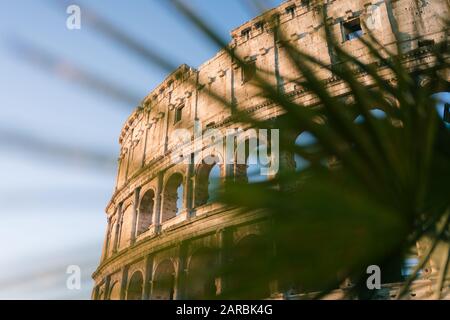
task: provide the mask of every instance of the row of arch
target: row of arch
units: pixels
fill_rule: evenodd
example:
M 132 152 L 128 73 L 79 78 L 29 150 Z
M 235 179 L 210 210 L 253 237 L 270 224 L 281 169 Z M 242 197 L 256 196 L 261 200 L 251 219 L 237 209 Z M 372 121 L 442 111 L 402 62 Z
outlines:
M 194 206 L 197 207 L 213 202 L 217 199 L 217 195 L 221 181 L 221 165 L 216 164 L 202 164 L 197 172 L 195 186 L 195 202 Z M 185 196 L 185 178 L 181 173 L 176 172 L 169 177 L 162 192 L 162 207 L 161 224 L 177 216 L 183 211 L 184 207 L 183 200 Z M 152 224 L 154 220 L 154 216 L 156 200 L 156 195 L 155 190 L 149 189 L 143 195 L 139 203 L 138 234 L 145 232 Z
M 194 206 L 197 207 L 214 201 L 223 175 L 223 167 L 217 163 L 209 164 L 203 163 L 196 169 L 196 176 Z M 163 198 L 172 201 L 163 201 L 162 216 L 162 223 L 179 214 L 182 208 L 182 200 L 184 196 L 184 176 L 180 173 L 174 173 L 168 179 L 162 194 Z M 172 287 L 174 271 L 173 262 L 168 260 L 157 267 L 155 275 L 156 283 L 154 290 L 154 298 L 173 299 L 173 290 L 164 290 L 157 284 L 168 283 L 167 287 Z M 152 225 L 156 196 L 154 190 L 150 189 L 145 192 L 139 203 L 139 209 L 138 234 L 146 231 Z M 212 278 L 199 273 L 199 277 L 210 280 L 195 281 L 198 285 L 190 284 L 191 296 L 198 297 L 205 295 L 212 295 L 214 285 Z M 236 170 L 235 174 L 241 174 L 249 182 L 257 182 L 265 178 L 258 175 L 260 164 L 242 166 L 241 171 Z M 212 270 L 211 266 L 203 268 L 196 268 L 195 265 L 208 265 L 208 254 L 204 252 L 193 258 L 191 267 L 190 279 L 195 279 L 197 269 L 206 270 Z M 133 299 L 139 297 L 142 291 L 140 284 L 143 280 L 142 274 L 130 278 L 130 288 L 128 288 L 128 296 Z M 450 101 L 449 93 L 441 93 L 436 96 L 440 102 L 436 106 L 439 116 L 445 121 L 445 115 L 449 113 L 449 106 L 446 102 Z M 299 146 L 307 146 L 315 143 L 315 139 L 309 132 L 302 132 L 295 137 L 294 143 Z M 294 155 L 295 169 L 301 169 L 309 164 L 300 155 Z M 371 113 L 375 118 L 382 119 L 387 117 L 385 112 L 375 108 Z M 112 284 L 110 294 L 112 298 L 117 297 L 120 285 Z M 359 116 L 354 119 L 356 124 L 365 122 L 364 117 Z M 250 158 L 253 153 L 248 153 Z
M 161 195 L 161 209 L 156 207 L 156 199 L 159 195 L 152 189 L 147 190 L 140 199 L 138 206 L 139 212 L 136 227 L 136 235 L 142 234 L 150 228 L 155 222 L 154 216 L 156 208 L 161 214 L 161 217 L 157 223 L 163 223 L 179 215 L 185 208 L 186 188 L 187 186 L 184 173 L 176 172 L 171 174 L 164 185 Z M 193 195 L 189 195 L 192 201 L 191 206 L 197 208 L 203 205 L 216 201 L 221 182 L 225 175 L 225 169 L 223 164 L 219 164 L 219 161 L 202 161 L 195 170 L 193 191 Z M 265 166 L 260 163 L 257 155 L 261 152 L 268 153 L 268 147 L 264 145 L 256 145 L 256 150 L 250 150 L 252 145 L 247 139 L 246 144 L 246 165 L 235 164 L 233 173 L 236 178 L 250 183 L 259 182 L 269 178 L 261 174 L 261 168 Z M 291 140 L 295 145 L 302 147 L 310 146 L 316 143 L 316 139 L 308 131 L 300 132 L 300 131 L 293 135 L 295 138 Z M 291 167 L 296 170 L 301 170 L 309 165 L 308 161 L 298 154 L 293 154 Z M 383 119 L 387 117 L 386 113 L 379 109 L 372 109 L 371 114 L 378 119 Z M 355 117 L 354 122 L 361 125 L 366 120 L 360 115 Z M 439 116 L 443 117 L 444 113 L 443 108 L 443 102 L 437 105 Z M 448 94 L 438 94 L 441 101 L 448 100 Z
M 199 300 L 218 298 L 221 291 L 218 286 L 218 278 L 228 278 L 227 292 L 234 298 L 247 299 L 262 299 L 270 296 L 270 280 L 261 271 L 260 267 L 266 260 L 270 253 L 268 243 L 259 235 L 251 234 L 240 240 L 233 249 L 233 256 L 228 260 L 229 266 L 223 268 L 219 261 L 219 251 L 211 248 L 203 247 L 195 251 L 188 260 L 183 288 L 179 288 L 178 275 L 176 271 L 176 264 L 170 257 L 159 262 L 153 270 L 150 289 L 149 298 L 153 300 L 172 300 L 180 297 L 180 293 L 175 294 L 176 290 L 184 292 L 181 298 Z M 130 276 L 123 297 L 128 300 L 140 300 L 144 298 L 144 275 L 142 270 L 136 270 Z M 120 299 L 120 284 L 117 280 L 111 285 L 106 297 L 111 300 Z M 249 287 L 250 279 L 259 278 L 261 286 L 253 284 Z M 234 273 L 232 270 L 240 270 Z
M 194 187 L 193 206 L 197 207 L 217 201 L 220 186 L 225 176 L 224 166 L 217 157 L 216 160 L 202 161 L 197 167 L 195 171 L 195 180 Z M 163 223 L 179 215 L 184 209 L 184 201 L 186 184 L 184 175 L 180 172 L 176 172 L 171 174 L 165 183 L 162 192 L 162 200 L 161 217 L 160 222 Z M 262 164 L 258 155 L 262 152 L 266 154 L 270 151 L 266 145 L 257 144 L 251 148 L 252 144 L 248 141 L 244 141 L 246 150 L 246 164 L 235 164 L 233 173 L 236 180 L 243 181 L 250 183 L 255 183 L 263 181 L 270 177 L 261 173 L 261 169 L 269 164 Z M 137 235 L 141 234 L 148 230 L 154 222 L 155 207 L 157 194 L 154 189 L 149 189 L 144 193 L 139 202 L 138 208 L 139 212 L 137 226 Z M 298 134 L 294 142 L 297 146 L 306 146 L 315 143 L 315 138 L 308 132 L 303 132 Z M 296 154 L 292 155 L 294 169 L 299 170 L 308 165 L 307 161 L 300 156 Z M 217 156 L 210 155 L 213 159 Z
M 176 258 L 165 258 L 157 264 L 152 274 L 149 294 L 145 295 L 144 271 L 139 270 L 133 271 L 121 295 L 121 286 L 119 281 L 113 282 L 107 294 L 102 293 L 97 299 L 117 300 L 123 298 L 130 300 L 141 300 L 147 298 L 154 300 L 167 300 L 182 299 L 201 300 L 224 299 L 260 299 L 269 298 L 274 292 L 273 283 L 267 272 L 268 261 L 273 255 L 270 244 L 262 235 L 250 234 L 241 239 L 233 248 L 232 258 L 226 259 L 224 265 L 219 258 L 220 251 L 213 248 L 203 247 L 195 251 L 187 261 L 186 274 L 186 280 L 182 282 L 179 281 Z M 398 259 L 383 266 L 383 283 L 397 283 L 405 280 L 405 273 L 411 262 Z M 296 281 L 289 283 L 279 283 L 275 289 L 292 294 L 301 293 L 301 286 L 292 284 Z M 223 279 L 226 279 L 225 291 L 223 287 L 224 283 Z
M 213 202 L 217 199 L 219 187 L 225 175 L 223 161 L 214 155 L 210 155 L 207 161 L 203 160 L 196 168 L 195 173 L 194 208 Z M 261 163 L 258 155 L 262 153 L 267 154 L 270 152 L 265 144 L 258 144 L 252 147 L 252 143 L 247 140 L 244 141 L 246 153 L 246 164 L 236 164 L 233 173 L 237 179 L 251 183 L 259 182 L 268 179 L 267 175 L 261 174 L 261 169 L 270 165 Z M 161 222 L 164 222 L 180 214 L 183 208 L 183 200 L 185 189 L 185 181 L 182 173 L 176 172 L 171 175 L 165 184 L 163 195 L 163 204 Z M 142 229 L 146 229 L 149 226 L 155 202 L 155 194 L 154 190 L 148 190 L 142 198 L 139 208 L 141 214 L 140 218 L 142 222 Z M 301 146 L 306 146 L 315 142 L 314 136 L 307 132 L 303 132 L 297 135 L 294 144 Z M 302 169 L 305 165 L 305 160 L 298 155 L 294 156 L 295 169 Z

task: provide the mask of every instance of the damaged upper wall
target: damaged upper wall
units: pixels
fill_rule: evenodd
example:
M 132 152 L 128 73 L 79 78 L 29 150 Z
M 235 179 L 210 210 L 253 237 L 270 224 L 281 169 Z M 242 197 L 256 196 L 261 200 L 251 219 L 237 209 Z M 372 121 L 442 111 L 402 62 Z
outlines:
M 166 145 L 165 141 L 166 133 L 169 127 L 169 121 L 173 119 L 174 114 L 173 112 L 174 108 L 184 105 L 183 112 L 188 115 L 193 114 L 193 93 L 195 90 L 195 83 L 197 75 L 197 71 L 186 65 L 182 65 L 172 73 L 142 101 L 141 106 L 136 109 L 128 119 L 123 127 L 119 141 L 121 148 L 117 181 L 118 186 L 123 185 L 129 177 L 136 173 L 144 164 L 157 156 L 164 153 Z
M 366 63 L 370 61 L 370 57 L 360 41 L 355 41 L 359 36 L 368 39 L 369 30 L 384 47 L 395 53 L 395 39 L 393 31 L 400 33 L 401 47 L 404 52 L 414 49 L 420 46 L 443 40 L 445 36 L 443 18 L 449 15 L 445 1 L 437 0 L 377 0 L 333 0 L 323 1 L 291 0 L 247 22 L 231 32 L 232 40 L 227 48 L 246 62 L 244 67 L 232 60 L 226 49 L 219 51 L 214 57 L 203 64 L 197 70 L 185 65 L 180 66 L 144 99 L 141 106 L 132 113 L 122 130 L 120 138 L 121 150 L 117 183 L 117 188 L 121 187 L 145 165 L 166 155 L 174 144 L 172 132 L 183 127 L 193 132 L 195 119 L 199 120 L 203 128 L 218 125 L 232 114 L 231 105 L 239 109 L 251 108 L 262 104 L 265 100 L 255 80 L 258 76 L 285 93 L 292 92 L 300 88 L 293 80 L 302 77 L 291 60 L 286 47 L 286 43 L 317 58 L 326 64 L 339 64 L 324 39 L 324 31 L 321 4 L 325 3 L 325 9 L 335 40 L 346 50 Z M 316 75 L 327 80 L 331 75 L 328 71 L 315 67 Z M 213 97 L 212 92 L 221 99 Z

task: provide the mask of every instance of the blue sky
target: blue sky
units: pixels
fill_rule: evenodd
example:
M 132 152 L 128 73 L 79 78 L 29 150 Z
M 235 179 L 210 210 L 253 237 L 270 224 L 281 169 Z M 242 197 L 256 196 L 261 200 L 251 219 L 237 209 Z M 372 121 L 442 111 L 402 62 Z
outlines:
M 161 52 L 177 64 L 185 63 L 196 67 L 214 55 L 218 49 L 206 42 L 193 28 L 170 9 L 165 0 L 119 0 L 71 1 L 67 3 L 80 5 L 82 11 L 81 30 L 67 30 L 65 8 L 53 5 L 50 0 L 0 0 L 0 129 L 68 147 L 92 150 L 115 159 L 118 154 L 118 137 L 124 121 L 138 102 L 131 105 L 91 92 L 42 70 L 20 58 L 11 48 L 11 40 L 21 39 L 110 81 L 142 98 L 166 76 L 166 71 L 151 65 L 95 31 L 83 21 L 83 3 L 116 26 L 146 45 Z M 98 263 L 106 224 L 104 209 L 113 191 L 116 171 L 115 166 L 99 166 L 31 152 L 27 149 L 0 139 L 0 240 L 2 255 L 0 262 L 0 298 L 48 299 L 61 298 L 89 298 L 91 289 L 90 275 Z M 240 0 L 193 0 L 188 3 L 209 20 L 224 37 L 228 38 L 229 31 L 255 16 Z M 81 265 L 83 281 L 82 291 L 70 291 L 65 288 L 66 267 L 71 264 Z

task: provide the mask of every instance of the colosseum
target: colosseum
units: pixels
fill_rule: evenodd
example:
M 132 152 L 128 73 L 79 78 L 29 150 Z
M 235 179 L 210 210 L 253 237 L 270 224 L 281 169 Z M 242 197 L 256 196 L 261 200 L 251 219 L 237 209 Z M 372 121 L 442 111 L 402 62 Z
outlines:
M 122 129 L 119 140 L 121 147 L 115 191 L 106 209 L 108 223 L 100 265 L 93 275 L 95 284 L 91 298 L 100 300 L 117 299 L 212 299 L 223 296 L 231 286 L 240 286 L 232 279 L 215 274 L 211 270 L 231 262 L 238 264 L 242 260 L 264 261 L 266 255 L 273 254 L 264 236 L 271 219 L 263 212 L 243 211 L 214 201 L 216 188 L 225 179 L 259 179 L 250 172 L 251 166 L 234 164 L 229 161 L 230 154 L 221 154 L 208 139 L 198 143 L 193 139 L 188 148 L 193 153 L 201 149 L 203 154 L 218 161 L 212 163 L 197 159 L 188 163 L 172 161 L 181 146 L 174 133 L 178 129 L 185 129 L 192 133 L 209 128 L 223 130 L 249 127 L 233 120 L 234 110 L 242 110 L 261 119 L 277 119 L 283 116 L 282 110 L 259 94 L 260 89 L 252 81 L 257 69 L 267 70 L 266 79 L 292 100 L 306 106 L 317 104 L 317 98 L 287 79 L 295 79 L 299 77 L 290 66 L 284 46 L 266 17 L 274 17 L 290 43 L 330 64 L 336 63 L 321 34 L 322 26 L 317 0 L 289 0 L 233 30 L 229 47 L 246 62 L 245 68 L 232 59 L 225 49 L 195 69 L 183 64 L 175 70 L 147 96 L 129 117 Z M 326 0 L 328 18 L 343 47 L 367 63 L 370 58 L 360 41 L 352 41 L 366 34 L 368 28 L 388 48 L 395 48 L 394 29 L 401 34 L 405 58 L 410 65 L 426 63 L 432 45 L 445 40 L 443 25 L 438 16 L 448 17 L 448 10 L 445 0 L 420 0 L 417 6 L 414 0 Z M 267 285 L 256 288 L 252 298 L 295 299 L 305 294 L 282 286 L 274 279 L 268 280 Z M 345 97 L 348 93 L 340 81 L 322 69 L 316 69 L 332 95 Z M 419 299 L 429 296 L 430 278 L 424 275 L 417 282 L 424 284 L 412 294 Z M 280 165 L 290 169 L 302 165 L 301 160 L 291 155 L 280 157 Z M 398 286 L 386 282 L 382 291 L 386 298 L 390 298 Z M 340 299 L 347 288 L 341 287 L 332 292 L 330 297 Z M 210 95 L 211 90 L 235 108 L 227 107 Z M 298 132 L 291 140 L 296 144 L 303 130 L 298 127 Z M 435 274 L 436 266 L 431 260 L 430 274 Z M 366 77 L 361 75 L 361 82 L 369 85 Z M 235 144 L 246 143 L 244 139 Z

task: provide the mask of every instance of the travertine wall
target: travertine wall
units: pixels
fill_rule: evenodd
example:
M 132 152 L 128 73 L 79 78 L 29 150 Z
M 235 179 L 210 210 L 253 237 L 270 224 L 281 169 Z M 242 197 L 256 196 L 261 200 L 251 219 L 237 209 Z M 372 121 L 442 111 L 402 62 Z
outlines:
M 170 158 L 175 153 L 179 142 L 173 134 L 174 130 L 183 128 L 194 134 L 194 124 L 197 119 L 202 126 L 223 129 L 246 126 L 232 122 L 233 108 L 250 112 L 261 118 L 275 118 L 282 111 L 260 95 L 260 90 L 251 79 L 246 79 L 247 72 L 232 60 L 226 50 L 221 50 L 216 56 L 203 64 L 196 70 L 185 65 L 180 66 L 146 97 L 125 123 L 120 136 L 121 148 L 115 193 L 107 207 L 108 226 L 101 263 L 94 277 L 96 283 L 93 298 L 126 298 L 132 276 L 139 269 L 142 274 L 142 298 L 179 298 L 186 297 L 188 276 L 183 273 L 189 268 L 188 261 L 198 248 L 230 249 L 246 236 L 260 234 L 264 227 L 264 215 L 251 213 L 239 217 L 234 211 L 215 204 L 205 204 L 204 198 L 205 186 L 200 186 L 200 164 L 174 164 Z M 326 43 L 318 3 L 324 3 L 335 38 L 343 48 L 367 63 L 370 57 L 360 42 L 346 39 L 346 23 L 359 17 L 363 37 L 367 37 L 367 26 L 385 48 L 395 51 L 393 29 L 401 34 L 401 46 L 411 64 L 422 63 L 413 53 L 408 57 L 408 52 L 421 46 L 425 40 L 432 40 L 436 43 L 444 39 L 440 17 L 447 17 L 449 13 L 444 0 L 420 0 L 418 8 L 413 0 L 386 1 L 382 0 L 339 0 L 317 1 L 291 0 L 242 25 L 231 32 L 232 39 L 228 47 L 250 65 L 254 62 L 260 76 L 301 105 L 307 106 L 317 104 L 317 99 L 292 81 L 301 77 L 287 57 L 286 42 L 316 57 L 328 65 L 338 63 Z M 183 188 L 182 211 L 177 215 L 173 215 L 176 198 L 172 191 L 169 195 L 170 181 L 174 174 L 181 175 Z M 336 95 L 346 95 L 346 87 L 325 70 L 316 68 L 316 73 L 322 78 L 329 91 Z M 153 192 L 151 218 L 139 216 L 141 199 L 149 189 Z M 173 275 L 173 292 L 162 292 L 157 286 L 158 275 L 165 277 Z M 245 175 L 245 167 L 222 165 L 221 176 Z M 214 279 L 217 295 L 224 288 L 223 279 Z M 274 33 L 273 24 L 278 18 L 281 34 Z M 210 151 L 225 161 L 228 155 Z M 225 262 L 224 253 L 217 257 L 217 263 Z M 166 273 L 155 272 L 161 264 Z M 361 83 L 368 83 L 368 79 L 361 74 Z M 223 101 L 216 100 L 209 92 L 219 96 Z M 389 73 L 385 72 L 384 77 L 389 78 Z M 197 147 L 191 144 L 191 150 Z

